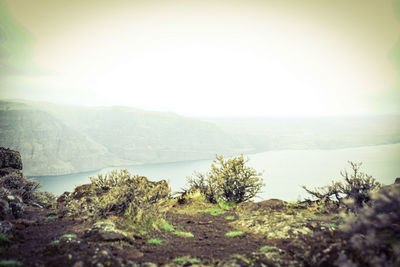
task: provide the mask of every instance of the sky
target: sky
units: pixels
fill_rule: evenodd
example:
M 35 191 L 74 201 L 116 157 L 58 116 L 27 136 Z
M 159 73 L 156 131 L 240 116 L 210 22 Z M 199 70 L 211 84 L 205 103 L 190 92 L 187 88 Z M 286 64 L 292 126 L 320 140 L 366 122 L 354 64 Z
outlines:
M 189 116 L 320 116 L 387 114 L 400 113 L 400 1 L 384 0 L 208 0 L 116 0 L 112 1 L 94 0 L 0 0 L 0 99 L 24 99 L 57 103 L 96 106 L 122 105 L 150 110 L 174 112 Z

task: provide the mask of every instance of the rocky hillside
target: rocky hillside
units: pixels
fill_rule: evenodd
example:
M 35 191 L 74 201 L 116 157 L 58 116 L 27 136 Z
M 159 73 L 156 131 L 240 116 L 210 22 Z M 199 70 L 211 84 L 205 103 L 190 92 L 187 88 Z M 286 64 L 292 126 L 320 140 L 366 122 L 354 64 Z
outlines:
M 104 167 L 111 166 L 180 161 L 210 158 L 217 154 L 234 154 L 255 151 L 254 147 L 239 143 L 213 124 L 168 113 L 149 112 L 128 108 L 115 107 L 111 108 L 88 108 L 63 106 L 43 104 L 0 101 L 0 145 L 6 147 L 20 151 L 22 158 L 26 162 L 25 173 L 30 176 L 43 175 L 55 175 L 96 170 Z
M 234 155 L 281 149 L 332 149 L 356 146 L 366 146 L 396 143 L 400 142 L 400 116 L 336 118 L 247 118 L 201 119 L 189 118 L 166 112 L 153 112 L 124 107 L 105 107 L 101 108 L 69 106 L 23 101 L 0 101 L 0 145 L 20 151 L 22 157 L 26 163 L 25 170 L 26 175 L 30 176 L 66 174 L 100 169 L 104 167 L 152 163 L 173 162 L 177 161 L 207 159 L 213 158 L 217 154 Z
M 31 176 L 38 175 L 63 174 L 75 172 L 94 170 L 113 164 L 118 163 L 118 158 L 110 153 L 107 148 L 75 130 L 67 126 L 55 117 L 44 111 L 33 108 L 23 104 L 16 106 L 7 106 L 8 103 L 0 102 L 0 138 L 2 146 L 20 151 L 25 163 L 26 174 Z

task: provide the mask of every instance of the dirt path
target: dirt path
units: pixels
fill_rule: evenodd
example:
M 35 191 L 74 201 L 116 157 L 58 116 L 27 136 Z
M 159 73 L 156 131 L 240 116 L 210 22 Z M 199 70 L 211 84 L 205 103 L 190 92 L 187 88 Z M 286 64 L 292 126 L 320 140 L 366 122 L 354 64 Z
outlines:
M 129 260 L 136 262 L 150 262 L 161 264 L 172 262 L 175 258 L 184 257 L 196 258 L 205 261 L 227 259 L 233 254 L 248 255 L 265 245 L 264 241 L 258 237 L 249 233 L 234 237 L 226 237 L 225 233 L 236 230 L 229 223 L 225 216 L 236 216 L 232 211 L 216 216 L 205 213 L 191 215 L 172 213 L 167 213 L 167 220 L 174 226 L 175 230 L 193 233 L 193 237 L 185 237 L 163 230 L 150 233 L 142 239 L 137 239 L 129 247 L 117 242 L 111 243 L 97 243 L 85 241 L 83 231 L 90 226 L 77 221 L 61 218 L 46 219 L 51 214 L 51 210 L 41 209 L 33 207 L 27 207 L 22 218 L 13 221 L 16 227 L 11 245 L 0 254 L 0 259 L 12 260 L 18 260 L 24 263 L 24 266 L 53 266 L 70 265 L 65 263 L 68 257 L 76 259 L 91 257 L 99 250 L 107 250 L 114 256 L 120 258 L 125 262 Z M 53 241 L 58 239 L 65 234 L 76 234 L 79 241 L 71 248 L 64 250 L 60 249 L 53 251 L 49 251 L 49 244 Z M 163 242 L 159 245 L 147 243 L 150 238 L 157 238 Z

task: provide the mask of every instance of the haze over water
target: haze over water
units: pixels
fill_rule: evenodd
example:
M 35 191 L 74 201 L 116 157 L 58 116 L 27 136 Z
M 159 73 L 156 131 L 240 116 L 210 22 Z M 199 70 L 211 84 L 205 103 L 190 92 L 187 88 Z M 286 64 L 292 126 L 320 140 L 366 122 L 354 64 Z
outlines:
M 386 184 L 392 184 L 395 178 L 400 176 L 400 165 L 398 161 L 400 157 L 400 144 L 330 150 L 292 150 L 272 151 L 248 155 L 250 159 L 250 165 L 259 171 L 265 171 L 263 176 L 266 186 L 260 196 L 262 198 L 256 200 L 276 198 L 288 201 L 294 201 L 307 195 L 300 185 L 305 185 L 310 188 L 327 185 L 333 180 L 341 180 L 340 171 L 348 168 L 347 160 L 363 163 L 361 171 L 371 175 L 380 182 Z M 190 175 L 195 171 L 204 172 L 210 170 L 211 160 L 201 160 L 170 163 L 121 167 L 126 169 L 133 174 L 145 175 L 152 180 L 169 179 L 172 191 L 179 191 L 186 185 L 186 177 Z M 58 176 L 36 177 L 43 185 L 42 190 L 50 191 L 59 195 L 65 191 L 72 191 L 76 185 L 90 182 L 89 176 L 94 176 L 98 173 L 106 173 L 114 169 L 120 169 L 110 167 L 97 172 L 93 172 Z

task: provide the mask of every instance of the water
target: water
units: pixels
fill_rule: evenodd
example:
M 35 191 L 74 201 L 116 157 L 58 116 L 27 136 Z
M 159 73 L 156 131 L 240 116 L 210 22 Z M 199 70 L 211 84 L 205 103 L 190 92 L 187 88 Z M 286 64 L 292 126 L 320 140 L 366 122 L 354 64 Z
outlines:
M 288 201 L 299 200 L 307 195 L 300 185 L 305 185 L 310 188 L 326 185 L 333 180 L 340 180 L 340 170 L 349 169 L 348 159 L 354 162 L 363 162 L 361 170 L 384 184 L 393 183 L 395 178 L 400 176 L 400 144 L 330 150 L 294 150 L 272 151 L 247 155 L 250 159 L 249 165 L 253 167 L 258 171 L 264 171 L 263 178 L 266 186 L 260 195 L 261 199 L 277 198 Z M 191 175 L 194 171 L 205 172 L 209 170 L 212 160 L 200 160 L 198 161 L 186 161 L 182 162 L 118 167 L 127 169 L 133 174 L 139 174 L 147 177 L 151 180 L 169 179 L 172 190 L 179 191 L 186 183 L 186 177 Z M 58 195 L 65 191 L 72 191 L 75 186 L 90 182 L 89 177 L 100 173 L 104 174 L 116 168 L 109 167 L 99 171 L 57 176 L 34 177 L 43 184 L 42 190 L 50 191 Z

